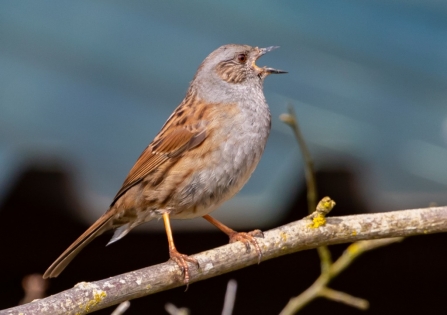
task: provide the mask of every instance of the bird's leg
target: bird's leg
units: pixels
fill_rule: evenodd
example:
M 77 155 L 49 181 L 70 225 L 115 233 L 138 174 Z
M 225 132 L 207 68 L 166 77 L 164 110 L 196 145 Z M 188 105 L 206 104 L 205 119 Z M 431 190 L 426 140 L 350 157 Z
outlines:
M 249 245 L 253 245 L 255 249 L 258 254 L 258 264 L 260 263 L 262 256 L 262 252 L 257 241 L 256 241 L 255 237 L 259 237 L 263 238 L 264 236 L 262 231 L 258 229 L 250 232 L 237 232 L 228 227 L 217 220 L 208 215 L 203 216 L 203 218 L 215 226 L 223 232 L 228 235 L 230 239 L 230 243 L 239 241 L 243 243 L 246 247 L 247 252 L 250 252 L 251 246 Z
M 163 213 L 163 219 L 168 240 L 169 247 L 169 251 L 170 259 L 177 263 L 182 272 L 184 278 L 184 282 L 187 286 L 190 280 L 189 269 L 187 262 L 195 263 L 199 268 L 199 264 L 197 260 L 193 258 L 183 254 L 179 253 L 176 248 L 174 242 L 171 228 L 170 224 L 169 213 Z

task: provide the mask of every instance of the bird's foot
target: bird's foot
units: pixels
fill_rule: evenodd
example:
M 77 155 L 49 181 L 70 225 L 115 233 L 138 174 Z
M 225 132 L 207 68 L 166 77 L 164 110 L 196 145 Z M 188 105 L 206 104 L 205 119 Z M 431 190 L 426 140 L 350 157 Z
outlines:
M 252 245 L 255 249 L 258 255 L 258 265 L 261 261 L 262 256 L 262 252 L 258 243 L 255 237 L 258 238 L 264 238 L 264 233 L 260 230 L 253 230 L 255 231 L 247 232 L 236 232 L 229 234 L 230 242 L 231 243 L 239 241 L 243 243 L 246 247 L 247 254 L 251 251 L 251 247 Z
M 186 255 L 180 253 L 174 248 L 175 249 L 170 249 L 169 253 L 170 255 L 170 259 L 174 261 L 179 267 L 182 273 L 183 277 L 183 282 L 187 285 L 187 289 L 188 287 L 190 278 L 189 267 L 187 263 L 187 262 L 194 263 L 199 269 L 199 264 L 197 260 L 193 258 Z

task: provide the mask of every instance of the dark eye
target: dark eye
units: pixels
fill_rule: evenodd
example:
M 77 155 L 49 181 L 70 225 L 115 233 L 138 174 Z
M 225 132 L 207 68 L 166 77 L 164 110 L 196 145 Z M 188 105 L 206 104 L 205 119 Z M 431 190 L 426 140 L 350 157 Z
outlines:
M 247 58 L 247 55 L 245 54 L 239 54 L 237 57 L 238 61 L 241 63 L 242 63 L 246 62 Z

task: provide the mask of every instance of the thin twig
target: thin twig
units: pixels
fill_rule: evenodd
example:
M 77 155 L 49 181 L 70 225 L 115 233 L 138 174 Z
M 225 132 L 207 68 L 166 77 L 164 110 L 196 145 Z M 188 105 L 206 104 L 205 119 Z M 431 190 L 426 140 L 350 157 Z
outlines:
M 235 300 L 236 299 L 237 283 L 236 281 L 232 279 L 228 283 L 226 292 L 225 296 L 224 305 L 222 313 L 222 315 L 231 315 L 233 311 Z
M 188 309 L 186 308 L 177 308 L 174 304 L 170 303 L 167 303 L 165 306 L 165 310 L 171 315 L 189 315 L 190 313 Z
M 22 287 L 25 293 L 24 297 L 22 299 L 18 304 L 23 304 L 31 302 L 37 299 L 41 299 L 46 296 L 46 291 L 48 287 L 48 280 L 43 279 L 41 274 L 35 273 L 37 274 L 31 274 L 24 277 L 22 281 Z
M 118 307 L 110 314 L 112 315 L 121 315 L 125 313 L 130 306 L 130 302 L 129 301 L 125 301 L 121 303 L 120 303 Z
M 304 162 L 304 168 L 307 190 L 307 201 L 309 214 L 313 213 L 317 206 L 317 188 L 314 165 L 310 152 L 299 127 L 297 116 L 292 106 L 290 104 L 287 111 L 290 113 L 280 115 L 280 119 L 292 128 L 299 145 Z M 326 272 L 332 263 L 332 259 L 331 254 L 328 248 L 324 246 L 316 248 L 320 258 L 321 272 Z
M 339 217 L 328 217 L 325 225 L 318 228 L 308 228 L 309 220 L 301 220 L 264 232 L 264 238 L 259 238 L 258 242 L 263 254 L 262 261 L 298 251 L 314 248 L 319 246 L 343 243 L 351 243 L 359 240 L 398 237 L 405 237 L 413 235 L 443 232 L 447 232 L 447 207 L 437 207 L 435 208 L 415 209 L 382 213 L 355 215 Z M 79 283 L 73 288 L 40 300 L 5 310 L 0 311 L 0 315 L 17 315 L 21 313 L 29 315 L 85 314 L 129 300 L 152 294 L 183 285 L 183 277 L 176 263 L 170 261 L 102 280 L 89 283 Z M 194 255 L 200 265 L 199 271 L 194 264 L 190 265 L 191 284 L 203 280 L 249 266 L 258 264 L 258 255 L 256 251 L 247 252 L 244 244 L 237 242 Z M 356 251 L 349 250 L 351 254 L 355 255 Z
M 315 211 L 317 198 L 317 188 L 315 175 L 314 164 L 309 150 L 300 129 L 295 111 L 291 105 L 289 105 L 288 110 L 290 114 L 284 114 L 280 115 L 280 119 L 292 128 L 299 145 L 302 155 L 304 161 L 305 179 L 306 177 L 307 190 L 308 210 L 309 214 Z
M 369 303 L 367 300 L 360 298 L 352 296 L 344 292 L 334 290 L 327 287 L 323 287 L 319 292 L 319 296 L 338 302 L 343 303 L 361 310 L 367 310 L 369 307 Z
M 342 302 L 348 305 L 362 309 L 365 309 L 369 306 L 368 301 L 350 295 L 345 293 L 327 288 L 328 283 L 337 276 L 353 262 L 358 256 L 367 251 L 394 243 L 402 241 L 403 237 L 398 237 L 396 238 L 392 238 L 376 240 L 369 240 L 356 242 L 350 245 L 339 258 L 330 267 L 328 272 L 322 273 L 319 277 L 311 286 L 298 296 L 290 300 L 289 302 L 281 312 L 280 315 L 291 315 L 296 313 L 313 300 L 319 296 L 328 298 L 338 302 Z
M 359 254 L 371 248 L 365 249 L 366 244 L 372 244 L 369 246 L 382 246 L 388 242 L 367 241 L 367 243 L 359 242 L 352 244 L 336 262 L 332 263 L 331 253 L 325 245 L 317 248 L 320 257 L 321 267 L 321 274 L 314 284 L 304 292 L 298 296 L 290 300 L 281 314 L 294 314 L 315 298 L 319 296 L 343 303 L 362 309 L 368 308 L 369 304 L 366 300 L 352 296 L 346 293 L 334 290 L 327 287 L 328 283 L 353 261 Z M 318 228 L 326 223 L 326 215 L 331 211 L 336 203 L 328 197 L 323 198 L 316 206 L 317 190 L 313 162 L 303 136 L 300 131 L 298 121 L 292 105 L 288 107 L 289 113 L 281 115 L 280 119 L 291 127 L 294 132 L 302 152 L 305 168 L 305 174 L 308 192 L 307 196 L 310 215 L 305 217 L 312 220 L 311 228 Z M 358 249 L 353 255 L 353 249 Z M 397 241 L 394 238 L 392 242 Z

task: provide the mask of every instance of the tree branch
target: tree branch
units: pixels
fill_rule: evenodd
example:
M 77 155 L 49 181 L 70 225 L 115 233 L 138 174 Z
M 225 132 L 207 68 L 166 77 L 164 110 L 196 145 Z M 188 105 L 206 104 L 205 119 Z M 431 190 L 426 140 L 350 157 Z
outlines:
M 262 260 L 266 260 L 287 254 L 320 246 L 351 242 L 368 239 L 399 237 L 442 232 L 447 232 L 447 207 L 433 207 L 422 209 L 405 210 L 391 212 L 327 218 L 326 225 L 316 228 L 309 228 L 309 219 L 297 221 L 265 232 L 265 238 L 258 241 L 263 253 Z M 103 280 L 87 283 L 83 282 L 78 284 L 73 288 L 40 300 L 1 311 L 0 315 L 17 315 L 21 313 L 29 315 L 38 314 L 84 314 L 126 301 L 183 285 L 182 277 L 180 271 L 174 262 L 168 262 L 152 266 Z M 192 263 L 190 267 L 191 283 L 203 280 L 252 265 L 257 263 L 258 257 L 255 251 L 247 253 L 244 244 L 237 242 L 194 255 L 201 267 L 199 271 Z

